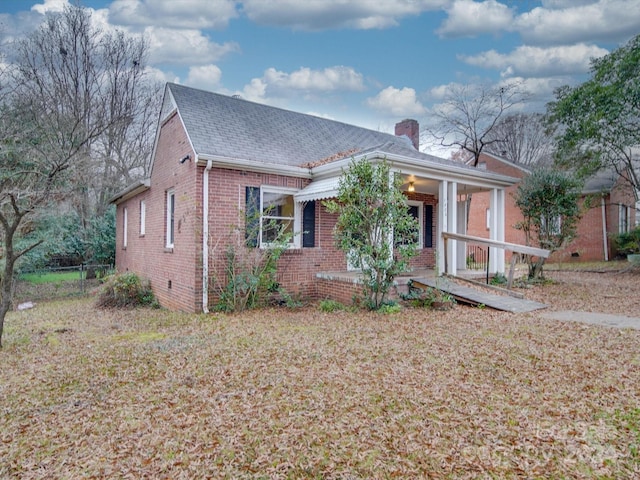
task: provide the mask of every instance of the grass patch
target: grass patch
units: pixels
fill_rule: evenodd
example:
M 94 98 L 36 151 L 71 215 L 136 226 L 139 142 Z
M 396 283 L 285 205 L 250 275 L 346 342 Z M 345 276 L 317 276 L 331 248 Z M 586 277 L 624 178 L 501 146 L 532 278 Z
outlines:
M 34 284 L 57 283 L 76 280 L 80 280 L 86 277 L 85 276 L 86 272 L 74 271 L 67 271 L 63 272 L 53 272 L 19 274 L 19 280 L 22 281 Z

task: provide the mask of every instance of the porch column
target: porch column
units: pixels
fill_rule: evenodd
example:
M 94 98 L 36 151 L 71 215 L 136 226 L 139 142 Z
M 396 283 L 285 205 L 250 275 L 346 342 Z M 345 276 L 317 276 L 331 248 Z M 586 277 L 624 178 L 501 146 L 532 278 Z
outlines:
M 458 233 L 457 228 L 457 182 L 448 182 L 447 191 L 447 204 L 448 212 L 447 219 L 448 221 L 447 232 Z M 448 264 L 446 273 L 456 275 L 457 271 L 457 241 L 449 239 L 447 249 L 448 249 L 447 254 Z
M 504 189 L 492 189 L 490 193 L 490 239 L 505 242 L 505 193 Z M 489 271 L 492 273 L 505 273 L 505 249 L 490 247 L 490 254 Z
M 445 253 L 444 248 L 444 240 L 442 237 L 442 232 L 448 232 L 448 199 L 447 201 L 448 183 L 445 179 L 439 182 L 438 200 L 438 215 L 437 230 L 436 253 L 436 269 L 438 274 L 443 274 L 445 265 L 444 257 Z

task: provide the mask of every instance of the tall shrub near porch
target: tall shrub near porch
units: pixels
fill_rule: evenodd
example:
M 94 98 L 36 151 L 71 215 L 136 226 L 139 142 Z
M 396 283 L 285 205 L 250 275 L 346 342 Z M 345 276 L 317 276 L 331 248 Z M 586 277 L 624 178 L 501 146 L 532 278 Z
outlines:
M 409 214 L 407 200 L 401 190 L 401 180 L 399 176 L 392 173 L 390 163 L 385 159 L 375 165 L 364 158 L 351 162 L 347 170 L 343 172 L 339 182 L 337 199 L 324 202 L 328 211 L 339 215 L 334 232 L 334 236 L 338 247 L 345 253 L 350 264 L 356 266 L 363 272 L 363 292 L 367 306 L 372 309 L 378 309 L 385 301 L 395 276 L 408 268 L 408 259 L 416 255 L 416 246 L 418 239 L 418 225 L 416 219 Z

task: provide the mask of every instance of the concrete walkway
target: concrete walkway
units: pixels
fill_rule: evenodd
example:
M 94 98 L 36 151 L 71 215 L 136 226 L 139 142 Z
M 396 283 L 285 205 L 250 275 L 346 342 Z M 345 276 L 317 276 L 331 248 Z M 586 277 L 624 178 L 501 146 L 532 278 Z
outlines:
M 580 322 L 597 325 L 619 328 L 625 328 L 640 329 L 640 318 L 593 312 L 567 311 L 547 311 L 540 313 L 542 317 L 555 320 Z

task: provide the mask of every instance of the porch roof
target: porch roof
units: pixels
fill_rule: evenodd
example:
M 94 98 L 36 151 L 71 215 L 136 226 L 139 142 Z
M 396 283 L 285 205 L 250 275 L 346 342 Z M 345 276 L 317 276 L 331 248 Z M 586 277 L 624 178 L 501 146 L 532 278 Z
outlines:
M 339 177 L 332 177 L 312 182 L 306 187 L 295 194 L 294 198 L 296 202 L 303 202 L 326 199 L 336 197 L 338 193 Z

